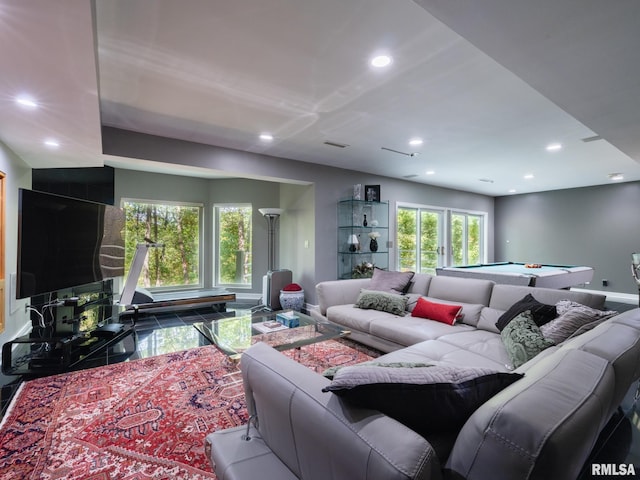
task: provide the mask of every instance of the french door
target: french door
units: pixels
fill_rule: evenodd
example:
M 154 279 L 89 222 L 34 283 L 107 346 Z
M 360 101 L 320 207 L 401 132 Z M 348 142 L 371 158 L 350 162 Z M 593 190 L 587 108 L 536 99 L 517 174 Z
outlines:
M 409 205 L 397 205 L 397 270 L 436 274 L 436 268 L 446 266 L 476 264 L 486 261 L 486 248 L 485 235 L 486 213 L 461 211 L 444 208 Z
M 444 265 L 446 250 L 445 223 L 446 213 L 444 209 L 418 207 L 410 206 L 399 206 L 397 210 L 397 220 L 398 254 L 397 265 L 401 271 L 413 271 L 417 273 L 428 273 L 435 274 L 436 268 Z

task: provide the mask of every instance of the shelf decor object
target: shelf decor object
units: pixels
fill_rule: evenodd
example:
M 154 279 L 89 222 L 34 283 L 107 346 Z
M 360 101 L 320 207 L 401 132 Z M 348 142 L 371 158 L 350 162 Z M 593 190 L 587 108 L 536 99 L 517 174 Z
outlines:
M 347 199 L 338 202 L 338 278 L 342 279 L 353 278 L 360 278 L 371 275 L 374 266 L 383 269 L 389 269 L 389 207 L 388 202 Z
M 365 200 L 369 202 L 381 202 L 380 185 L 365 185 Z

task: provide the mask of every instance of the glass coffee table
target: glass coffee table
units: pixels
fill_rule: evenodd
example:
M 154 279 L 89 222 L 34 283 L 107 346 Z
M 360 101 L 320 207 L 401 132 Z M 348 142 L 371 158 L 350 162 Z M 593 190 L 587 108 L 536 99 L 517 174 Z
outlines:
M 235 361 L 239 360 L 242 353 L 254 343 L 263 342 L 280 351 L 312 344 L 348 335 L 350 332 L 335 324 L 324 322 L 320 322 L 303 313 L 287 310 L 275 312 L 262 312 L 243 316 L 214 319 L 193 324 L 203 336 L 231 359 Z

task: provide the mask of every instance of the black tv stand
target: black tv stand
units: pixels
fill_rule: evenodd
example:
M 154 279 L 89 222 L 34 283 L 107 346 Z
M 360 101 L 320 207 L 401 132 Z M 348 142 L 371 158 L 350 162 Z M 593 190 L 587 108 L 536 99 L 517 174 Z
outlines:
M 135 353 L 137 346 L 137 337 L 133 325 L 114 323 L 108 323 L 93 331 L 74 335 L 54 336 L 43 336 L 41 331 L 35 327 L 30 334 L 22 336 L 4 344 L 2 348 L 2 373 L 7 375 L 38 376 L 43 376 L 122 361 Z

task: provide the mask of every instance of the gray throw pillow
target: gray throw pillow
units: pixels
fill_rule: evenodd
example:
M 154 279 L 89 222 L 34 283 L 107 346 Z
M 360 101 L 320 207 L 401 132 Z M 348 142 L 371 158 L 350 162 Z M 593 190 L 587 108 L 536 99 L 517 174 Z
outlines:
M 362 289 L 360 294 L 356 302 L 355 307 L 363 309 L 371 309 L 399 315 L 403 315 L 407 306 L 407 298 L 401 295 L 384 292 L 367 290 Z
M 414 272 L 404 272 L 388 271 L 377 268 L 375 268 L 370 282 L 368 286 L 368 290 L 373 290 L 399 294 L 402 294 L 406 292 L 414 275 Z
M 545 339 L 540 329 L 535 322 L 532 313 L 528 310 L 519 314 L 505 326 L 501 333 L 502 341 L 506 349 L 512 363 L 512 368 L 517 368 L 531 359 L 550 346 L 554 345 L 553 341 Z
M 618 314 L 616 311 L 607 311 L 599 310 L 568 300 L 562 300 L 555 305 L 560 316 L 550 322 L 541 326 L 541 331 L 544 337 L 558 344 L 573 336 L 578 332 L 583 333 L 593 328 L 602 322 Z

